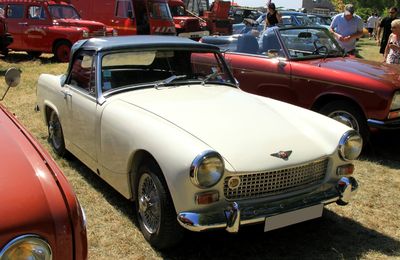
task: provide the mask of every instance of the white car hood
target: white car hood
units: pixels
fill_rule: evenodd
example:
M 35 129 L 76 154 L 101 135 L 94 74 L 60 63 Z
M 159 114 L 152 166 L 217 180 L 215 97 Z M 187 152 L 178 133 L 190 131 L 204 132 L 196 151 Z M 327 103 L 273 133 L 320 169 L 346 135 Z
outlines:
M 349 128 L 326 117 L 304 109 L 275 100 L 253 95 L 231 87 L 214 86 L 185 85 L 171 88 L 137 90 L 118 95 L 120 99 L 146 110 L 159 116 L 183 129 L 207 144 L 212 149 L 220 153 L 236 171 L 247 171 L 287 167 L 326 156 L 335 152 L 340 138 Z M 293 151 L 287 161 L 270 155 L 282 151 Z

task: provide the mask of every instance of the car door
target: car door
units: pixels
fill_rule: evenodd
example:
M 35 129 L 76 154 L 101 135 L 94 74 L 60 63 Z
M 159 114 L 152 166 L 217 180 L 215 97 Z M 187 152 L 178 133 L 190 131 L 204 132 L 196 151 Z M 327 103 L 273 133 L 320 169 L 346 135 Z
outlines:
M 95 86 L 95 74 L 93 58 L 93 52 L 82 52 L 75 56 L 71 71 L 67 79 L 63 90 L 65 98 L 65 114 L 63 115 L 64 121 L 63 129 L 65 137 L 69 140 L 70 144 L 69 149 L 81 160 L 86 163 L 90 168 L 96 161 L 96 145 L 95 138 L 97 134 L 96 129 L 96 125 L 97 119 L 96 114 L 97 106 Z
M 13 4 L 7 4 L 5 13 L 6 17 L 6 20 L 8 28 L 8 32 L 13 36 L 13 41 L 9 48 L 16 50 L 23 50 L 25 49 L 24 33 L 26 31 L 28 23 L 24 16 L 25 12 L 25 4 L 21 3 L 17 3 Z
M 247 92 L 268 97 L 284 100 L 288 100 L 292 99 L 291 88 L 291 69 L 290 62 L 286 59 L 284 51 L 279 42 L 277 37 L 272 30 L 271 33 L 266 36 L 265 41 L 260 44 L 257 54 L 253 54 L 234 52 L 226 53 L 225 57 L 237 80 L 239 81 L 241 89 Z M 238 41 L 238 49 L 240 49 L 240 38 Z M 249 46 L 247 42 L 245 46 Z
M 43 5 L 36 4 L 27 6 L 26 20 L 27 22 L 25 33 L 24 33 L 22 38 L 26 47 L 26 50 L 38 51 L 42 51 L 42 52 L 46 51 L 51 50 L 52 41 L 48 35 L 48 27 L 51 22 L 50 18 Z

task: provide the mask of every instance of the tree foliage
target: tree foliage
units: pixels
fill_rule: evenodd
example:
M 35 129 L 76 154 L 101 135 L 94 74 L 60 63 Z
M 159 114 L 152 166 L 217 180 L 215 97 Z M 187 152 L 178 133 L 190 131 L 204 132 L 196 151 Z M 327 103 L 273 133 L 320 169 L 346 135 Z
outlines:
M 366 19 L 374 12 L 378 14 L 380 16 L 386 16 L 388 13 L 388 9 L 393 6 L 400 7 L 400 0 L 331 0 L 331 1 L 335 8 L 338 13 L 343 12 L 344 8 L 345 5 L 350 3 L 354 5 L 356 9 L 356 13 L 364 19 Z

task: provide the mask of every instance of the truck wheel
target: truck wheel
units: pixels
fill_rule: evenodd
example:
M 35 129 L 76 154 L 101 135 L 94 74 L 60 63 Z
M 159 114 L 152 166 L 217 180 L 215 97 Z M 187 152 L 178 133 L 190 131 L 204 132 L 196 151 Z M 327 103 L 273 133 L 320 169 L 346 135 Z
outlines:
M 29 51 L 27 52 L 29 56 L 33 58 L 37 58 L 41 56 L 42 52 L 36 51 Z
M 62 157 L 66 154 L 66 150 L 64 140 L 63 132 L 61 124 L 58 117 L 57 113 L 53 110 L 50 115 L 48 119 L 48 126 L 49 140 L 56 154 Z
M 136 200 L 137 216 L 141 231 L 148 242 L 154 247 L 158 249 L 163 249 L 171 247 L 175 245 L 181 240 L 183 233 L 183 229 L 177 221 L 177 217 L 173 203 L 165 183 L 161 176 L 161 171 L 155 163 L 149 163 L 140 167 L 137 177 L 136 186 Z
M 61 41 L 57 43 L 54 48 L 54 56 L 57 61 L 62 62 L 68 62 L 70 57 L 71 45 L 69 42 L 65 41 Z
M 359 132 L 363 139 L 364 145 L 367 144 L 369 137 L 369 130 L 366 119 L 362 111 L 356 106 L 350 102 L 343 100 L 338 100 L 329 103 L 321 108 L 319 112 L 348 126 Z

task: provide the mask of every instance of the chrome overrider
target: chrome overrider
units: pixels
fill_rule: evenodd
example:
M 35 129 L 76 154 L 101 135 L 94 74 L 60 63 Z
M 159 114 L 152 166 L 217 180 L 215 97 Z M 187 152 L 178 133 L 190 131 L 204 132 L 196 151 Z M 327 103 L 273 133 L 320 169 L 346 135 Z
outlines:
M 335 202 L 339 205 L 347 205 L 358 189 L 358 182 L 352 177 L 342 177 L 337 183 L 334 189 L 318 193 L 308 197 L 302 197 L 295 200 L 280 200 L 276 202 L 271 202 L 266 206 L 265 202 L 255 203 L 245 203 L 231 202 L 224 210 L 215 210 L 211 212 L 180 212 L 177 217 L 179 223 L 185 228 L 189 230 L 198 232 L 213 229 L 221 229 L 225 228 L 229 233 L 238 233 L 240 225 L 259 223 L 264 222 L 266 217 L 272 216 L 283 213 L 320 204 L 326 205 Z

